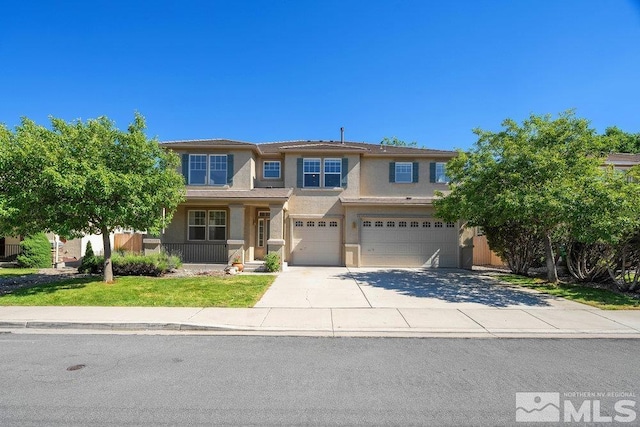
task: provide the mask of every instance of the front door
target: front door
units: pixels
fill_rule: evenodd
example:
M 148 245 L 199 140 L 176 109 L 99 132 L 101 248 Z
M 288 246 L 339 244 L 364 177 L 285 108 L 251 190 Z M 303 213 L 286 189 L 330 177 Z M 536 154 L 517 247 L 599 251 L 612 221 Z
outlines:
M 258 217 L 257 221 L 256 240 L 255 253 L 254 258 L 257 260 L 262 260 L 266 254 L 267 248 L 267 241 L 269 237 L 270 229 L 270 211 L 258 211 L 257 215 Z

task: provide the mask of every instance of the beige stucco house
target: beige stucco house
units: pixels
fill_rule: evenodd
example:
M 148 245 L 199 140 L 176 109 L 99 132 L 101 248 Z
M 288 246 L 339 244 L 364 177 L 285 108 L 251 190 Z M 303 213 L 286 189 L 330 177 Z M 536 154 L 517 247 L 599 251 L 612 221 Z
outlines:
M 185 262 L 229 262 L 238 257 L 244 262 L 260 261 L 268 252 L 277 252 L 289 265 L 451 267 L 471 268 L 472 263 L 472 233 L 459 223 L 445 222 L 435 216 L 432 203 L 436 189 L 446 192 L 448 188 L 444 165 L 456 152 L 351 142 L 329 141 L 294 141 L 256 144 L 222 139 L 166 142 L 161 145 L 180 155 L 186 184 L 186 201 L 179 206 L 172 220 L 160 238 L 165 249 L 181 253 Z

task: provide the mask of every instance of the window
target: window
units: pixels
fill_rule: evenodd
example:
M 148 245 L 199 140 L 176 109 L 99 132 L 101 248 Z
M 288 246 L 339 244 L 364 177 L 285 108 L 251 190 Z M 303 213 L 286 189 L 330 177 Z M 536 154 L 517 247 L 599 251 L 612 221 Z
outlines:
M 268 179 L 279 179 L 280 177 L 281 165 L 280 161 L 264 161 L 263 166 L 263 178 Z
M 189 157 L 188 177 L 189 185 L 226 185 L 228 182 L 227 168 L 228 162 L 231 160 L 231 156 L 221 155 L 191 154 Z
M 417 221 L 411 221 L 410 225 L 412 228 L 416 228 L 419 227 L 419 222 Z
M 341 167 L 342 163 L 341 159 L 324 159 L 324 187 L 340 187 L 341 183 Z
M 209 211 L 209 240 L 226 240 L 226 211 Z
M 304 224 L 303 221 L 301 221 L 297 220 L 296 222 L 295 220 L 295 227 L 303 227 Z
M 387 221 L 387 227 L 395 227 L 395 221 Z
M 338 222 L 336 221 L 330 221 L 330 227 L 336 227 L 338 226 Z
M 188 240 L 193 241 L 218 240 L 226 240 L 226 223 L 227 215 L 226 211 L 216 210 L 209 211 L 201 210 L 188 211 Z
M 445 163 L 436 163 L 435 170 L 435 182 L 440 183 L 449 183 L 450 181 L 446 174 L 445 169 Z
M 306 225 L 308 226 L 306 227 L 313 227 L 315 226 L 315 222 L 313 221 L 307 221 Z
M 427 221 L 425 221 L 422 223 L 422 227 L 425 228 L 430 228 L 431 226 L 431 222 Z
M 364 221 L 363 223 L 363 227 L 371 227 L 372 224 L 371 221 Z
M 189 155 L 189 184 L 194 185 L 206 185 L 207 173 L 207 155 Z
M 326 227 L 326 222 L 324 221 L 319 221 L 318 223 L 318 227 Z
M 455 223 L 453 222 L 447 222 L 446 225 L 447 228 L 453 228 L 455 227 Z
M 441 228 L 443 227 L 443 223 L 439 221 L 437 221 L 434 223 L 434 227 L 437 228 Z
M 303 163 L 304 183 L 304 187 L 320 187 L 320 170 L 321 159 L 304 159 Z
M 407 222 L 405 221 L 399 221 L 398 226 L 398 227 L 402 228 L 406 228 L 407 226 Z
M 204 241 L 206 238 L 206 211 L 189 211 L 188 216 L 188 240 L 200 240 Z
M 413 164 L 410 162 L 395 162 L 395 183 L 411 183 L 413 180 Z
M 375 227 L 383 227 L 383 223 L 384 225 L 383 221 L 375 221 Z

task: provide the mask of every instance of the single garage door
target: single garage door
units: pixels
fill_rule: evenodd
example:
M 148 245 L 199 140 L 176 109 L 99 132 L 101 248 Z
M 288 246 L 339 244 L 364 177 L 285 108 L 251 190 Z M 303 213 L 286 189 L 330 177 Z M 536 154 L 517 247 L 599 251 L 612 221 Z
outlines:
M 361 254 L 363 266 L 434 267 L 457 267 L 458 228 L 455 223 L 447 223 L 436 219 L 396 218 L 364 218 L 361 222 Z
M 297 265 L 319 265 L 334 266 L 341 265 L 341 244 L 340 221 L 336 219 L 298 219 L 293 221 L 293 235 L 292 264 Z

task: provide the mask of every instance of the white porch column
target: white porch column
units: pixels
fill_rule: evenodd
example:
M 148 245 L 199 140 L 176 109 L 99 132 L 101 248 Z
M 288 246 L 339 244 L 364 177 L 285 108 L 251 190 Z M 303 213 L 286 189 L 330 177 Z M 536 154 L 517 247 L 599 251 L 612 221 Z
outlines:
M 228 263 L 232 263 L 235 258 L 239 258 L 241 262 L 245 262 L 245 242 L 244 238 L 245 218 L 245 211 L 246 209 L 244 205 L 229 205 L 229 239 L 227 240 L 228 256 Z

